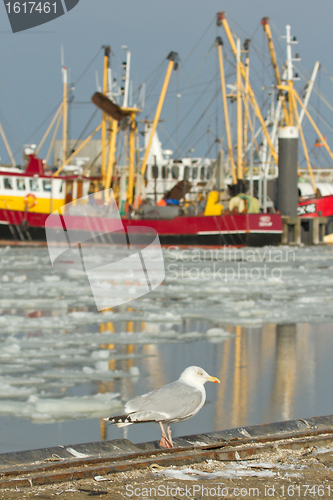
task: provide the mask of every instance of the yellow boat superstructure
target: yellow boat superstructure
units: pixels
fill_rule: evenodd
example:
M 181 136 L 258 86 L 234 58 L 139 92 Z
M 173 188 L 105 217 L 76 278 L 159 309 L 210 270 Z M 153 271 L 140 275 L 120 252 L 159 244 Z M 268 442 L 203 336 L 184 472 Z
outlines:
M 26 211 L 44 214 L 49 214 L 66 204 L 74 201 L 79 198 L 88 194 L 91 179 L 83 179 L 78 176 L 55 177 L 48 175 L 38 175 L 40 174 L 28 175 L 17 168 L 8 169 L 0 168 L 0 210 L 9 210 L 22 212 Z

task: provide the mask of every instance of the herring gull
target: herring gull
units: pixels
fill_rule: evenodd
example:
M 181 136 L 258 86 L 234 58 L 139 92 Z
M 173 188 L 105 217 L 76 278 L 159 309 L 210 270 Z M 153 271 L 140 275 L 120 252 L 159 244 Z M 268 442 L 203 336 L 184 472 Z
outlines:
M 195 415 L 204 405 L 206 398 L 206 394 L 204 384 L 208 381 L 216 383 L 220 382 L 218 378 L 210 376 L 206 371 L 199 367 L 195 366 L 191 366 L 184 370 L 178 380 L 169 384 L 165 385 L 158 389 L 134 398 L 127 402 L 124 409 L 125 414 L 103 419 L 122 427 L 136 423 L 151 422 L 158 422 L 162 431 L 162 437 L 159 445 L 166 448 L 172 448 L 173 444 L 171 436 L 170 424 L 184 421 Z M 166 433 L 163 426 L 166 423 Z

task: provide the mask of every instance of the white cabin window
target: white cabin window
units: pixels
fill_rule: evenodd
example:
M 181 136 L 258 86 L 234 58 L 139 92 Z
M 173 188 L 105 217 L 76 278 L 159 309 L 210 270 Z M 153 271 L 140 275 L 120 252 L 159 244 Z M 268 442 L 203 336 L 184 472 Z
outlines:
M 169 175 L 169 168 L 166 166 L 162 166 L 162 177 L 163 179 L 167 179 Z
M 16 184 L 17 190 L 24 191 L 22 190 L 26 190 L 25 179 L 21 179 L 17 178 L 16 180 Z
M 13 180 L 10 178 L 4 178 L 4 189 L 13 189 Z
M 200 178 L 201 180 L 205 180 L 206 179 L 206 175 L 205 168 L 203 165 L 200 170 Z
M 31 191 L 35 191 L 35 192 L 39 191 L 39 188 L 38 179 L 30 179 L 29 183 L 30 185 L 30 189 Z
M 188 181 L 190 178 L 191 168 L 187 166 L 184 169 L 184 174 L 183 179 Z
M 172 166 L 171 172 L 172 174 L 172 178 L 174 179 L 178 179 L 179 177 L 179 167 L 177 166 Z
M 153 165 L 151 168 L 152 178 L 154 179 L 158 179 L 159 177 L 159 167 L 157 165 Z
M 43 186 L 43 190 L 48 192 L 51 191 L 51 181 L 49 180 L 43 180 L 42 182 Z
M 196 180 L 198 175 L 198 167 L 192 167 L 192 180 Z

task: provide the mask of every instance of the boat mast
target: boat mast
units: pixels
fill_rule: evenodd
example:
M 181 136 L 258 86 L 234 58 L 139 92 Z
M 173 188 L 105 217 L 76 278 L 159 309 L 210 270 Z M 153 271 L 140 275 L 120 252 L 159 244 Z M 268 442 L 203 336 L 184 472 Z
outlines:
M 175 52 L 170 52 L 166 59 L 169 60 L 168 66 L 162 88 L 154 118 L 153 122 L 150 136 L 141 167 L 141 171 L 137 174 L 136 192 L 135 203 L 135 208 L 138 208 L 138 198 L 141 191 L 141 183 L 146 171 L 148 157 L 153 138 L 156 130 L 157 126 L 164 102 L 165 97 L 168 86 L 173 68 L 176 69 L 178 68 L 178 54 Z
M 110 126 L 109 147 L 109 153 L 107 169 L 105 178 L 105 182 L 103 179 L 103 186 L 105 190 L 110 189 L 111 185 L 113 172 L 113 168 L 115 163 L 116 143 L 116 139 L 118 131 L 118 126 L 117 122 L 114 118 L 110 117 L 109 122 Z
M 236 61 L 237 81 L 237 176 L 238 192 L 242 193 L 244 189 L 243 176 L 243 128 L 242 121 L 243 123 L 242 115 L 243 111 L 242 98 L 241 90 L 242 92 L 241 69 L 241 55 L 240 40 L 241 39 L 237 38 L 237 57 Z
M 293 62 L 291 44 L 298 43 L 295 37 L 291 40 L 290 30 L 291 30 L 290 25 L 286 25 L 286 32 L 287 54 L 287 62 L 286 60 L 287 68 L 287 79 L 288 85 L 291 90 L 292 91 L 293 87 L 293 82 L 294 78 L 293 71 Z M 295 124 L 294 115 L 295 111 L 294 110 L 294 100 L 289 98 L 289 125 L 293 126 Z M 292 93 L 288 94 L 292 96 Z
M 71 163 L 70 162 L 83 148 L 102 127 L 102 126 L 101 122 L 90 135 L 80 144 L 77 148 L 66 160 L 58 169 L 54 174 L 55 177 L 57 177 L 67 164 Z
M 108 117 L 109 123 L 109 142 L 108 161 L 106 171 L 103 177 L 102 182 L 104 190 L 107 190 L 111 188 L 113 170 L 115 162 L 116 146 L 116 139 L 118 131 L 118 125 L 117 121 L 111 116 Z M 106 69 L 107 75 L 106 80 L 106 84 L 108 88 L 108 97 L 113 100 L 113 96 L 112 89 L 113 88 L 111 67 L 110 68 L 109 59 Z M 106 144 L 104 144 L 104 154 L 103 158 L 106 165 Z M 105 194 L 105 202 L 108 203 L 109 201 L 109 194 L 107 191 Z M 105 134 L 105 142 L 106 140 L 106 132 Z M 102 116 L 103 118 L 104 110 Z M 103 142 L 102 147 L 103 149 Z
M 103 185 L 105 185 L 106 169 L 106 147 L 107 125 L 107 116 L 104 110 L 102 116 L 101 140 L 101 150 L 102 148 L 101 155 L 101 175 L 103 179 Z M 107 93 L 108 72 L 109 64 L 110 46 L 106 45 L 108 46 L 104 46 L 104 56 L 103 79 L 103 85 L 102 92 L 105 96 Z
M 153 123 L 152 126 L 149 139 L 142 162 L 141 167 L 141 171 L 139 171 L 136 179 L 135 200 L 134 206 L 137 210 L 139 201 L 139 196 L 141 192 L 142 186 L 142 180 L 145 174 L 147 166 L 147 162 L 151 144 L 155 133 L 162 109 L 164 102 L 165 97 L 168 87 L 171 75 L 173 69 L 178 69 L 178 56 L 177 52 L 170 52 L 167 58 L 169 62 L 167 70 L 165 75 L 163 84 L 160 96 L 158 102 Z
M 61 117 L 63 106 L 63 104 L 61 104 L 55 114 L 51 122 L 42 139 L 35 151 L 35 155 L 38 155 L 39 152 L 49 133 L 58 117 L 62 118 Z
M 152 126 L 151 133 L 148 144 L 146 149 L 141 168 L 141 176 L 143 177 L 145 173 L 150 148 L 160 115 L 163 106 L 166 93 L 171 75 L 173 68 L 177 69 L 178 67 L 177 63 L 178 59 L 178 54 L 175 52 L 170 52 L 167 58 L 169 61 L 167 70 L 162 88 L 157 107 L 154 119 Z
M 333 159 L 333 154 L 327 143 L 326 139 L 325 139 L 317 126 L 300 98 L 294 89 L 291 89 L 292 92 L 301 107 L 304 111 L 312 126 L 318 135 L 319 138 L 323 144 L 323 145 L 329 154 L 332 159 Z
M 302 127 L 300 116 L 297 109 L 296 97 L 296 92 L 293 85 L 293 81 L 299 77 L 294 74 L 293 61 L 301 60 L 300 59 L 297 54 L 295 58 L 292 57 L 292 52 L 291 45 L 298 43 L 295 37 L 291 38 L 289 24 L 286 27 L 286 32 L 287 56 L 286 67 L 288 87 L 289 103 L 289 123 L 298 127 L 304 153 L 314 193 L 317 192 L 311 164 L 307 147 Z M 306 101 L 305 110 L 309 99 L 314 82 L 314 78 L 309 91 L 306 96 Z M 316 77 L 316 70 L 318 71 L 319 67 L 319 63 L 315 65 L 314 72 L 312 76 Z M 304 111 L 302 108 L 302 120 L 304 116 Z
M 130 71 L 131 53 L 127 48 L 127 46 L 122 46 L 121 48 L 125 49 L 126 53 L 126 63 L 123 63 L 123 66 L 125 66 L 125 76 L 124 74 L 125 82 L 124 89 L 123 108 L 127 108 L 128 107 L 129 95 L 129 83 Z
M 109 202 L 109 195 L 108 191 L 111 187 L 116 155 L 116 138 L 121 126 L 118 124 L 121 122 L 125 129 L 129 123 L 130 129 L 128 144 L 129 148 L 129 174 L 127 196 L 131 201 L 133 197 L 134 175 L 135 151 L 135 134 L 137 129 L 135 117 L 141 110 L 137 107 L 120 106 L 111 100 L 113 96 L 112 92 L 111 71 L 109 67 L 109 59 L 110 47 L 105 45 L 103 84 L 103 93 L 97 92 L 92 96 L 92 102 L 103 111 L 101 124 L 102 132 L 102 185 L 106 191 L 105 196 L 105 203 Z M 128 103 L 129 76 L 130 74 L 130 52 L 127 50 L 127 62 L 123 64 L 124 69 L 126 66 L 125 79 L 125 85 L 122 89 L 124 96 L 124 104 Z M 124 197 L 126 180 L 125 172 L 126 162 L 122 174 L 121 191 L 122 201 L 126 201 Z M 109 123 L 108 154 L 108 162 L 107 159 L 107 137 L 106 123 L 107 119 Z M 128 48 L 124 46 L 122 48 Z
M 130 125 L 129 148 L 129 169 L 128 180 L 127 199 L 129 204 L 131 205 L 133 201 L 134 178 L 135 160 L 135 137 L 137 130 L 136 119 L 136 113 L 132 111 L 130 119 Z
M 294 94 L 292 97 L 294 110 L 295 112 L 296 123 L 298 127 L 300 136 L 307 165 L 312 185 L 315 195 L 317 192 L 317 187 L 316 187 L 314 178 L 311 164 L 305 139 L 299 116 L 295 99 Z
M 295 79 L 293 73 L 293 61 L 298 59 L 297 57 L 293 59 L 291 49 L 291 43 L 298 43 L 295 38 L 291 41 L 290 32 L 290 25 L 287 29 L 287 58 L 283 73 L 281 78 L 274 46 L 268 17 L 265 17 L 260 20 L 267 37 L 269 50 L 272 64 L 275 73 L 276 85 L 278 89 L 278 103 L 275 112 L 270 114 L 275 117 L 272 121 L 271 139 L 274 144 L 276 144 L 278 124 L 281 118 L 281 107 L 283 112 L 284 124 L 286 126 L 295 125 L 298 119 L 296 115 L 297 111 L 295 102 L 291 94 L 288 99 L 289 111 L 287 105 L 287 101 L 283 92 L 280 88 L 282 81 L 286 81 L 291 82 Z M 262 162 L 262 169 L 263 173 L 262 184 L 262 194 L 263 192 L 262 201 L 263 211 L 266 212 L 269 205 L 267 197 L 267 182 L 269 174 L 271 152 L 264 151 Z M 309 171 L 311 171 L 311 168 L 302 131 L 300 130 L 301 137 L 306 158 L 308 163 Z M 272 93 L 272 102 L 274 97 Z
M 320 62 L 317 61 L 314 66 L 310 79 L 307 86 L 306 92 L 303 103 L 306 109 L 310 98 L 316 77 L 320 68 Z M 305 112 L 302 108 L 299 117 L 300 123 L 302 123 L 304 116 Z
M 63 129 L 62 139 L 63 145 L 63 163 L 65 163 L 67 158 L 67 118 L 68 118 L 67 113 L 68 98 L 67 87 L 67 69 L 64 64 L 63 47 L 61 47 L 62 66 L 63 84 L 63 102 L 62 107 Z
M 246 77 L 244 87 L 244 130 L 243 134 L 244 148 L 244 157 L 243 161 L 244 167 L 245 169 L 247 165 L 247 156 L 246 151 L 247 153 L 248 138 L 249 112 L 248 95 L 249 77 L 250 65 L 249 52 L 249 48 L 250 40 L 246 39 L 243 45 L 243 49 L 246 54 L 246 60 L 245 65 Z
M 129 149 L 129 154 L 128 158 L 129 166 L 128 174 L 127 193 L 127 200 L 130 206 L 132 204 L 133 200 L 134 179 L 135 173 L 135 135 L 137 131 L 136 115 L 139 110 L 135 110 L 128 107 L 129 103 L 130 74 L 131 53 L 126 46 L 121 46 L 126 52 L 126 63 L 122 63 L 125 68 L 125 76 L 124 74 L 125 82 L 124 89 L 123 110 L 127 110 L 130 112 L 129 135 L 129 139 L 128 143 Z
M 265 136 L 272 155 L 276 164 L 278 161 L 278 156 L 274 146 L 271 141 L 267 127 L 257 102 L 252 88 L 249 83 L 248 89 L 249 97 L 251 104 L 260 123 Z M 225 30 L 226 34 L 234 55 L 237 59 L 237 48 L 234 39 L 227 21 L 224 12 L 219 12 L 218 15 Z M 246 78 L 246 74 L 244 66 L 242 62 L 240 62 L 240 68 L 242 76 L 244 82 Z
M 226 89 L 224 68 L 223 59 L 223 55 L 222 48 L 223 42 L 221 37 L 216 37 L 216 44 L 218 52 L 220 71 L 221 89 L 223 106 L 224 110 L 225 124 L 227 139 L 227 144 L 231 169 L 232 179 L 233 185 L 237 185 L 237 179 L 234 160 L 233 151 L 232 141 L 230 128 L 230 124 L 228 110 L 227 98 Z
M 3 140 L 12 163 L 12 166 L 15 167 L 16 165 L 16 163 L 9 145 L 2 127 L 0 123 L 0 134 Z
M 265 17 L 260 21 L 267 36 L 269 50 L 272 64 L 274 69 L 277 85 L 281 85 L 281 80 L 279 68 L 277 63 L 277 59 L 273 41 L 268 17 Z M 281 91 L 279 94 L 279 100 L 282 101 L 283 112 L 286 126 L 290 125 L 289 124 L 289 117 L 286 102 L 284 96 Z

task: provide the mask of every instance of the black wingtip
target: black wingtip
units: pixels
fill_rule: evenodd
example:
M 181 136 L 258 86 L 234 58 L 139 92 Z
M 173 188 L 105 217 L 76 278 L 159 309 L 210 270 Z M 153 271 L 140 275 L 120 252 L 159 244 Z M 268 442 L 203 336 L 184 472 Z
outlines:
M 105 418 L 103 420 L 114 424 L 123 423 L 132 423 L 131 419 L 129 415 L 120 415 L 122 416 L 117 416 Z

